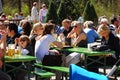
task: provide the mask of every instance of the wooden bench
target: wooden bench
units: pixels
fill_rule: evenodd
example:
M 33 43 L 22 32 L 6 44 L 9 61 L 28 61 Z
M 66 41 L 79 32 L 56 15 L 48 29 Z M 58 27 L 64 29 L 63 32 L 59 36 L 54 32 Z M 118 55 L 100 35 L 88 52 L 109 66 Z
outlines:
M 58 66 L 47 66 L 43 65 L 40 63 L 35 63 L 35 65 L 34 63 L 35 67 L 43 68 L 55 71 L 63 72 L 61 73 L 66 75 L 65 76 L 66 80 L 67 80 L 67 76 L 69 75 L 69 68 L 68 67 Z
M 38 71 L 32 71 L 31 73 L 35 75 L 36 77 L 37 79 L 37 77 L 41 79 L 44 78 L 49 78 L 53 76 L 55 76 L 55 74 L 51 72 L 49 72 L 45 70 L 40 69 L 42 70 Z

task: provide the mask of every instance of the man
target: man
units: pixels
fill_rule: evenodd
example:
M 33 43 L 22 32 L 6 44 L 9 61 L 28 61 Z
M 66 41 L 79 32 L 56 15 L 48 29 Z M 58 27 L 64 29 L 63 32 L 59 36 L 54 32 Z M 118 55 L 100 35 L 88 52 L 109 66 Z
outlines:
M 20 34 L 18 32 L 18 26 L 14 23 L 10 23 L 7 27 L 7 37 L 8 35 L 7 40 L 7 45 L 10 44 L 14 44 L 15 42 L 14 43 L 15 38 L 19 38 L 20 36 Z
M 69 34 L 72 29 L 71 25 L 71 21 L 68 19 L 64 19 L 62 22 L 62 28 L 61 26 L 60 31 L 62 31 L 59 37 L 60 37 L 60 40 L 64 38 L 65 38 L 65 45 L 71 45 L 71 38 L 67 38 L 68 34 L 68 32 Z
M 115 17 L 111 19 L 111 23 L 109 27 L 110 27 L 110 30 L 114 33 L 112 34 L 116 34 L 115 35 L 119 33 L 119 28 L 118 30 L 119 25 L 119 21 L 118 21 L 117 17 Z
M 3 63 L 2 60 L 6 52 L 6 34 L 7 36 L 6 32 L 5 27 L 1 21 L 0 23 L 0 36 L 1 34 L 0 43 L 0 80 L 11 80 L 9 76 L 3 72 L 2 71 L 2 67 Z
M 38 10 L 37 12 L 38 4 L 37 2 L 34 2 L 33 5 L 31 12 L 31 16 L 33 23 L 34 24 L 39 21 Z

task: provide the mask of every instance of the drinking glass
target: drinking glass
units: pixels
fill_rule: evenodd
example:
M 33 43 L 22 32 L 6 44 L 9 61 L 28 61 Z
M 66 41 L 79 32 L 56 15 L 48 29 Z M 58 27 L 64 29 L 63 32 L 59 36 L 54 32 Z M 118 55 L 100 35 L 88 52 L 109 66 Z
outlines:
M 74 49 L 76 46 L 76 38 L 71 38 L 71 45 Z
M 14 57 L 15 49 L 15 44 L 8 44 L 8 56 Z

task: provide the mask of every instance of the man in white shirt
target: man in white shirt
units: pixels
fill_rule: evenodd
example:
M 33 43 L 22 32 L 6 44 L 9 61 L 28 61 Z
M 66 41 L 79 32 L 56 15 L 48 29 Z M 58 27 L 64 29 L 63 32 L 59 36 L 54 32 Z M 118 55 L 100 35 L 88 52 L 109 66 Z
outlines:
M 31 17 L 34 24 L 39 21 L 38 12 L 37 10 L 38 4 L 39 3 L 35 2 L 34 1 L 33 6 L 31 10 Z

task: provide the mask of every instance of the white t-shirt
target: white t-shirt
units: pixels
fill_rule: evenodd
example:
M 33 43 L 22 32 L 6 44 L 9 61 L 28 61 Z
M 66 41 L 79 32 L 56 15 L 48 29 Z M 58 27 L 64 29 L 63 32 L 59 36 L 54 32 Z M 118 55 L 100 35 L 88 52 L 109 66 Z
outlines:
M 39 20 L 38 12 L 36 7 L 33 6 L 31 12 L 31 16 L 32 20 Z
M 40 62 L 43 58 L 44 56 L 49 54 L 48 50 L 50 49 L 50 44 L 55 41 L 55 39 L 52 35 L 48 34 L 46 35 L 44 35 L 41 39 L 36 41 L 35 48 L 35 56 L 37 57 L 37 61 Z
M 45 17 L 47 14 L 48 10 L 46 9 L 40 9 L 39 13 L 39 17 L 40 15 Z

